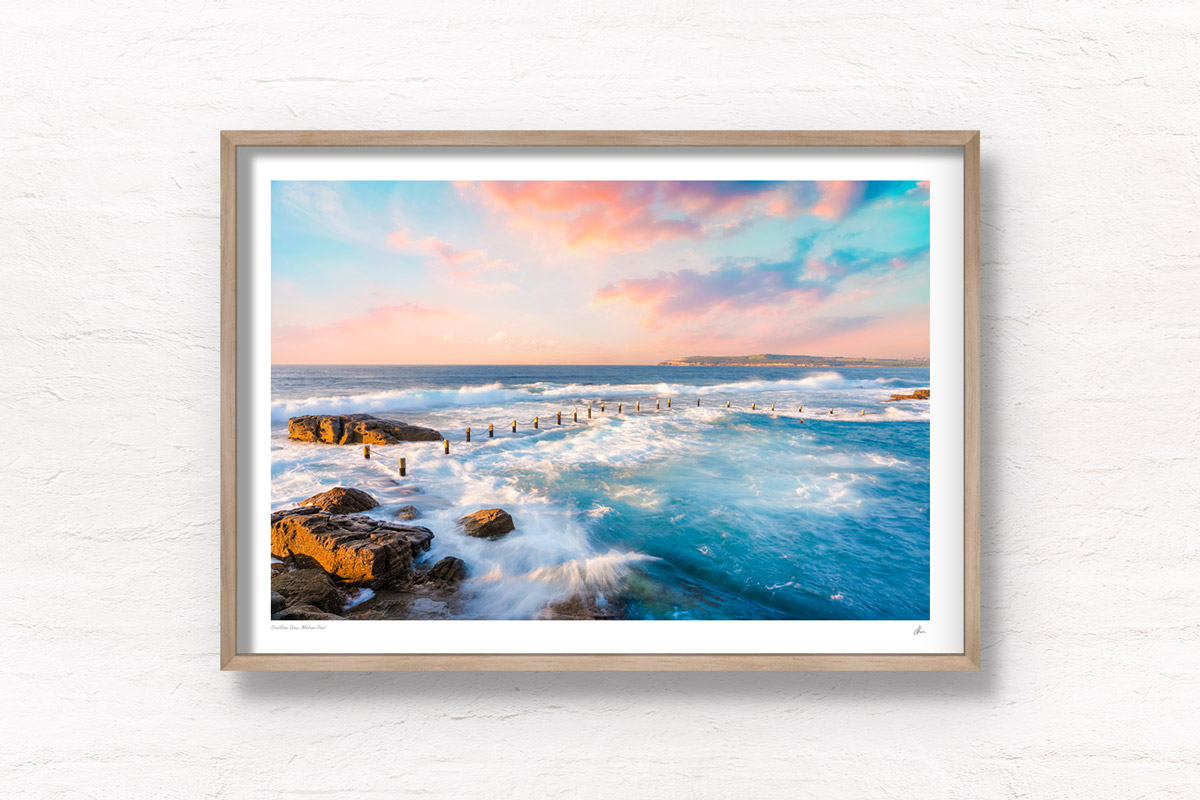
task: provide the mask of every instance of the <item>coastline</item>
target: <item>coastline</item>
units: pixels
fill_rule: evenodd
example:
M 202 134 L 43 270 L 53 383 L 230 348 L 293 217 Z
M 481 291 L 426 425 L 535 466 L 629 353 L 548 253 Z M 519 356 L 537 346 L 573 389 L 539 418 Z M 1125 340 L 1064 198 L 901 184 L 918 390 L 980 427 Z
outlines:
M 654 368 L 526 368 L 518 381 L 510 368 L 409 368 L 282 368 L 287 394 L 278 396 L 279 410 L 272 440 L 272 509 L 285 511 L 335 487 L 364 490 L 378 506 L 351 513 L 374 522 L 333 519 L 337 527 L 387 524 L 428 530 L 428 549 L 415 549 L 405 579 L 388 585 L 333 581 L 347 598 L 362 587 L 374 593 L 337 616 L 353 619 L 902 619 L 922 610 L 888 587 L 879 569 L 902 576 L 891 581 L 920 601 L 927 578 L 927 513 L 918 501 L 928 493 L 928 401 L 889 401 L 891 394 L 928 385 L 922 375 L 862 369 L 849 374 L 782 370 L 729 383 L 700 369 L 690 384 L 653 384 Z M 493 507 L 512 514 L 516 531 L 495 539 L 467 537 L 459 518 Z M 328 429 L 336 444 L 310 438 L 322 425 L 305 420 L 302 438 L 290 437 L 286 422 L 323 406 L 355 425 Z M 461 560 L 468 574 L 435 592 L 421 577 L 446 557 Z M 423 427 L 433 432 L 422 441 L 388 440 L 354 416 L 362 414 L 409 431 Z M 407 476 L 396 471 L 401 456 L 407 459 Z M 391 536 L 387 527 L 358 533 Z M 832 545 L 835 557 L 817 555 Z

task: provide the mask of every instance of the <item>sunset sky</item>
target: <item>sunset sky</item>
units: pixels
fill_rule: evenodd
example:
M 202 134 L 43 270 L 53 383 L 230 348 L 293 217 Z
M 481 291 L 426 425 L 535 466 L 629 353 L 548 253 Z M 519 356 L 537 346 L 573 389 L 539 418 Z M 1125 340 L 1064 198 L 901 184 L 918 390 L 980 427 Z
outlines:
M 929 356 L 929 188 L 927 182 L 761 182 L 554 181 L 469 183 L 360 181 L 272 183 L 272 362 L 328 364 L 640 364 L 689 355 L 797 354 L 880 357 Z

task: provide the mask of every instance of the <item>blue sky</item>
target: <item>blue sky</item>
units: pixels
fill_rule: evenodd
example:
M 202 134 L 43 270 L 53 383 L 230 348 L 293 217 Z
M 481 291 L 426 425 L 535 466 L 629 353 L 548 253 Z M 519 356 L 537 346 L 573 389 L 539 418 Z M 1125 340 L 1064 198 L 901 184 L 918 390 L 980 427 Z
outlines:
M 927 182 L 751 182 L 557 181 L 461 183 L 457 182 L 274 182 L 272 190 L 272 359 L 274 363 L 649 363 L 684 355 L 739 355 L 762 352 L 883 357 L 928 357 L 929 186 Z

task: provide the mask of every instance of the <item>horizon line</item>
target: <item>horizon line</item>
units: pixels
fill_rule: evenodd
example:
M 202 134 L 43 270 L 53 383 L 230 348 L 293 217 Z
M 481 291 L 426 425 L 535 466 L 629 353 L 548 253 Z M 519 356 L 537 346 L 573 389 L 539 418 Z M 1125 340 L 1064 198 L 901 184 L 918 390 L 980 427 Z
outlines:
M 549 362 L 505 362 L 501 363 L 457 362 L 409 362 L 405 363 L 393 362 L 369 362 L 347 363 L 312 362 L 271 362 L 269 366 L 312 366 L 335 367 L 400 366 L 434 366 L 439 367 L 462 366 L 482 367 L 525 366 L 565 366 L 584 367 L 588 366 L 619 367 L 642 366 L 683 366 L 656 362 L 622 363 Z M 835 358 L 890 361 L 918 361 L 929 362 L 931 358 L 925 357 L 900 358 L 896 357 L 860 357 L 835 356 L 822 358 Z M 763 364 L 727 365 L 723 366 L 745 367 L 750 368 L 776 366 L 768 363 Z M 737 358 L 735 357 L 717 357 L 721 358 Z M 837 365 L 854 367 L 853 365 Z

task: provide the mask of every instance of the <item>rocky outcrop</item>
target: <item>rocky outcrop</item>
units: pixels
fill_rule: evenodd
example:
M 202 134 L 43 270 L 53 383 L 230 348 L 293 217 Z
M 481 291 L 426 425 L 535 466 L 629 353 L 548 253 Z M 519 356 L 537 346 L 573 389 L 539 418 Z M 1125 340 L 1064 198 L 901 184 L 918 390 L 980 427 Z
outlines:
M 271 595 L 271 612 L 276 613 L 284 609 L 287 605 L 286 598 L 282 595 L 272 590 Z
M 904 400 L 930 400 L 930 389 L 918 389 L 910 394 L 894 394 L 890 396 L 889 400 L 882 402 L 888 402 Z
M 447 556 L 438 561 L 428 570 L 417 575 L 415 579 L 418 583 L 450 589 L 456 586 L 468 576 L 465 562 L 457 557 Z
M 362 512 L 378 507 L 378 502 L 370 495 L 356 488 L 336 487 L 328 491 L 317 494 L 303 501 L 301 506 L 313 506 L 331 514 L 341 515 Z
M 416 507 L 412 505 L 404 505 L 395 511 L 395 518 L 402 520 L 412 520 L 420 517 L 420 513 Z
M 310 506 L 272 513 L 271 538 L 271 551 L 274 556 L 300 567 L 317 567 L 339 580 L 349 584 L 379 587 L 401 580 L 410 572 L 414 556 L 429 549 L 434 535 L 428 528 L 386 522 L 359 515 L 330 515 Z
M 426 569 L 415 568 L 410 580 L 378 590 L 372 598 L 344 613 L 350 619 L 391 619 L 422 620 L 465 619 L 469 594 L 463 590 L 463 582 L 467 576 L 467 567 L 461 559 L 448 555 Z
M 314 606 L 324 612 L 334 614 L 340 613 L 345 603 L 345 595 L 337 588 L 324 571 L 317 569 L 303 569 L 277 574 L 271 580 L 271 593 L 281 595 L 287 606 L 306 605 Z
M 459 519 L 458 523 L 467 535 L 478 538 L 487 538 L 492 539 L 501 537 L 514 530 L 515 526 L 511 515 L 499 508 L 493 508 L 476 511 Z
M 437 430 L 384 420 L 367 414 L 319 415 L 294 417 L 289 419 L 289 438 L 294 440 L 335 444 L 364 444 L 387 445 L 410 441 L 440 441 L 444 438 Z
M 323 611 L 315 606 L 303 604 L 288 607 L 272 615 L 271 620 L 308 620 L 312 621 L 327 620 L 341 620 L 346 618 Z

